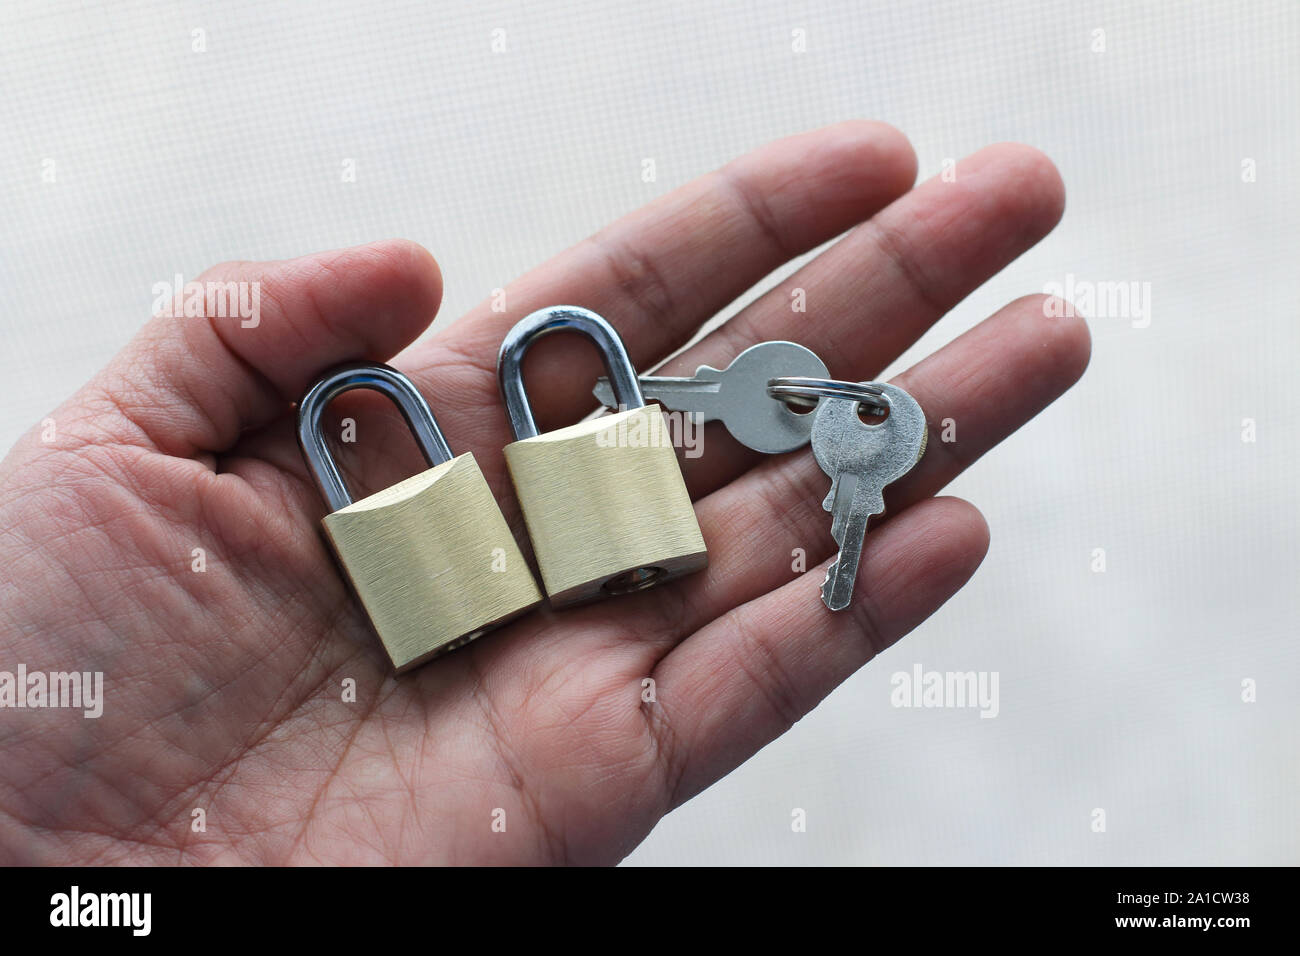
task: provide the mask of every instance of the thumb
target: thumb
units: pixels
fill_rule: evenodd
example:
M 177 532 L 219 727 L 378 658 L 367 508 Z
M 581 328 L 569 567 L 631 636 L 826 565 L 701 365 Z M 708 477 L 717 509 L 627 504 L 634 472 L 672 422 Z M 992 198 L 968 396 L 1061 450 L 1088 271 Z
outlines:
M 226 263 L 210 269 L 185 290 L 175 290 L 182 314 L 169 301 L 89 385 L 81 397 L 107 413 L 115 439 L 182 457 L 222 451 L 234 444 L 242 431 L 266 424 L 299 398 L 311 380 L 325 368 L 350 359 L 386 360 L 413 341 L 432 321 L 441 299 L 441 276 L 433 257 L 422 247 L 406 240 L 391 240 L 284 261 Z

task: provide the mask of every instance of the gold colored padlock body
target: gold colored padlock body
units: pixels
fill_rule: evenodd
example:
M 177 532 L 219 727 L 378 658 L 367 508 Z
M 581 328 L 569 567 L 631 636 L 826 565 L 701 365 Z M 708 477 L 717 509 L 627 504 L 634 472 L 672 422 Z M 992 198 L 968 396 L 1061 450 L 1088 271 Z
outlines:
M 398 674 L 462 645 L 542 602 L 542 595 L 472 454 L 466 453 L 325 516 L 323 526 L 340 562 Z
M 662 415 L 657 406 L 629 410 L 511 443 L 504 453 L 550 602 L 560 607 L 652 586 L 707 566 L 707 550 Z

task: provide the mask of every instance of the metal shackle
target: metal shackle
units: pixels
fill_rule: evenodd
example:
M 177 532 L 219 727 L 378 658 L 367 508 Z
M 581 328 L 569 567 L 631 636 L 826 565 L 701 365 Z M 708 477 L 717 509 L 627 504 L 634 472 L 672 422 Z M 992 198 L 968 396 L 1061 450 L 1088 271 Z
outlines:
M 341 365 L 323 374 L 307 391 L 298 406 L 297 434 L 300 447 L 312 476 L 333 513 L 353 503 L 352 498 L 321 433 L 321 422 L 326 405 L 343 393 L 355 389 L 366 389 L 380 392 L 395 404 L 409 427 L 424 458 L 430 467 L 452 460 L 454 456 L 430 408 L 413 383 L 403 374 L 385 364 L 355 362 Z
M 581 333 L 593 342 L 601 353 L 616 400 L 623 409 L 640 408 L 646 404 L 635 368 L 618 333 L 609 322 L 594 312 L 575 306 L 553 306 L 536 311 L 519 321 L 507 334 L 500 349 L 497 368 L 499 381 L 511 427 L 517 440 L 535 437 L 540 434 L 526 392 L 522 376 L 522 363 L 527 350 L 537 339 L 555 332 L 568 330 Z

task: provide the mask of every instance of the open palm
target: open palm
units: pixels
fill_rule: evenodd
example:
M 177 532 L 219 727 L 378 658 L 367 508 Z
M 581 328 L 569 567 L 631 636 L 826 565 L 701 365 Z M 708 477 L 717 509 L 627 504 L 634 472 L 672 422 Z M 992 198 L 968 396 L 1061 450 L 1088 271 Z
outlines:
M 701 458 L 682 462 L 711 558 L 708 570 L 659 588 L 560 613 L 543 610 L 397 679 L 317 532 L 324 509 L 295 447 L 291 404 L 318 373 L 344 359 L 390 359 L 422 389 L 456 453 L 472 450 L 525 547 L 500 449 L 511 440 L 494 377 L 497 348 L 507 328 L 534 308 L 563 303 L 592 308 L 619 328 L 639 369 L 678 351 L 709 319 L 783 263 L 849 230 L 843 238 L 668 364 L 670 374 L 726 363 L 750 343 L 792 338 L 824 356 L 836 378 L 870 379 L 963 297 L 1047 233 L 1062 213 L 1061 180 L 1042 154 L 1018 145 L 988 147 L 956 166 L 956 175 L 912 188 L 916 161 L 906 139 L 886 125 L 852 122 L 770 144 L 624 218 L 523 278 L 437 335 L 409 347 L 436 314 L 442 287 L 436 264 L 422 248 L 399 240 L 285 262 L 223 264 L 204 278 L 261 282 L 261 320 L 155 318 L 102 373 L 14 448 L 0 473 L 0 669 L 103 671 L 104 716 L 58 709 L 0 711 L 0 860 L 7 862 L 617 862 L 670 810 L 720 778 L 790 726 L 852 672 L 931 614 L 970 577 L 987 548 L 987 527 L 971 505 L 933 494 L 1068 387 L 1087 365 L 1088 332 L 1077 318 L 1046 318 L 1041 295 L 1019 299 L 896 379 L 920 401 L 932 426 L 953 418 L 958 441 L 931 440 L 922 462 L 887 494 L 891 516 L 870 532 L 852 610 L 833 615 L 817 593 L 834 546 L 821 502 L 830 484 L 807 449 L 775 458 L 750 453 L 710 424 Z M 555 428 L 588 413 L 600 359 L 582 340 L 555 335 L 530 351 L 527 384 L 542 428 Z M 359 423 L 345 466 L 357 491 L 375 491 L 422 466 L 383 399 L 352 393 L 336 404 Z M 792 571 L 797 548 L 807 555 L 808 571 Z

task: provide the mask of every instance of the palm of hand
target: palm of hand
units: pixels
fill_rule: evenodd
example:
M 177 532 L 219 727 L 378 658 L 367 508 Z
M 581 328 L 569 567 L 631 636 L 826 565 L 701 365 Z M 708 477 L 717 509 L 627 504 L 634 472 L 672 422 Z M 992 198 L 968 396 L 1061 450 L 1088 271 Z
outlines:
M 9 711 L 1 722 L 0 849 L 9 862 L 616 862 L 670 809 L 718 779 L 784 730 L 871 656 L 931 614 L 973 574 L 987 546 L 987 529 L 971 505 L 931 495 L 1071 384 L 1086 364 L 1089 338 L 1081 321 L 1045 318 L 1040 296 L 1018 300 L 898 378 L 936 421 L 955 418 L 962 440 L 932 450 L 889 494 L 890 520 L 871 532 L 852 612 L 830 615 L 816 596 L 833 544 L 820 502 L 829 483 L 806 451 L 769 459 L 746 452 L 711 425 L 704 457 L 684 464 L 712 561 L 709 570 L 658 589 L 567 612 L 539 612 L 396 680 L 316 532 L 323 509 L 294 445 L 289 404 L 321 369 L 350 358 L 386 359 L 414 340 L 436 312 L 441 282 L 429 254 L 407 243 L 390 242 L 288 262 L 218 266 L 209 276 L 261 283 L 261 323 L 250 329 L 228 319 L 154 319 L 124 353 L 52 417 L 57 438 L 25 437 L 6 460 L 0 485 L 0 547 L 9 570 L 0 602 L 4 657 L 34 670 L 104 671 L 104 716 L 92 721 L 71 710 Z M 562 302 L 590 307 L 618 325 L 639 368 L 675 351 L 711 316 L 781 263 L 853 227 L 846 237 L 673 361 L 670 372 L 720 364 L 759 339 L 794 338 L 824 355 L 839 378 L 870 378 L 963 296 L 1047 233 L 1061 213 L 1060 182 L 1048 161 L 1026 147 L 990 147 L 961 164 L 956 182 L 931 182 L 908 192 L 916 163 L 903 137 L 881 124 L 850 123 L 772 144 L 624 219 L 508 287 L 504 314 L 485 306 L 394 360 L 426 394 L 455 452 L 473 451 L 512 524 L 519 527 L 499 449 L 510 440 L 492 368 L 504 330 L 532 309 Z M 572 342 L 544 340 L 529 359 L 529 388 L 545 429 L 585 413 L 598 359 Z M 363 424 L 355 480 L 372 491 L 413 470 L 413 450 L 356 396 Z M 804 289 L 808 312 L 791 313 L 791 289 Z M 790 570 L 794 549 L 808 553 L 806 574 Z

